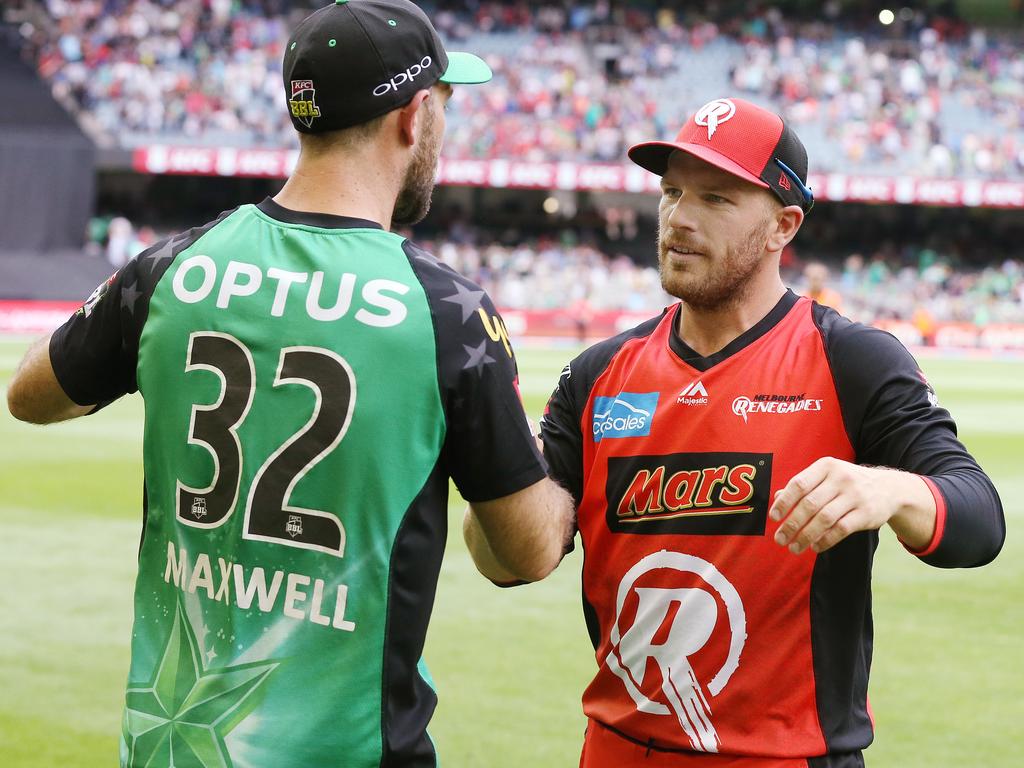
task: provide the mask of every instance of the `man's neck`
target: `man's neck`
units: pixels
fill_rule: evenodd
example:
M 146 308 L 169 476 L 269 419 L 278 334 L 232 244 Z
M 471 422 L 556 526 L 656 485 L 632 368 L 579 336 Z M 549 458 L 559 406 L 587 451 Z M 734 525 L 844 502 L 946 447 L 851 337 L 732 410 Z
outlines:
M 364 158 L 323 158 L 312 161 L 301 157 L 298 165 L 281 190 L 272 198 L 280 205 L 291 210 L 357 218 L 379 223 L 385 230 L 389 230 L 398 190 L 395 175 L 384 163 L 369 162 Z
M 703 357 L 707 357 L 721 350 L 764 318 L 776 305 L 787 290 L 779 278 L 777 284 L 764 289 L 756 289 L 748 296 L 738 297 L 736 302 L 713 309 L 698 309 L 682 302 L 675 329 L 678 336 L 689 347 Z

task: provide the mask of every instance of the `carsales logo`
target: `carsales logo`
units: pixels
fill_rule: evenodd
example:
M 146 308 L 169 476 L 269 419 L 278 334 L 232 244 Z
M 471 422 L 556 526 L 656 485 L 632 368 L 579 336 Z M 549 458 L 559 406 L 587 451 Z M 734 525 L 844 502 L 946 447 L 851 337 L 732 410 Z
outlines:
M 782 394 L 759 394 L 752 398 L 745 396 L 737 397 L 732 404 L 732 412 L 747 422 L 750 414 L 792 414 L 804 412 L 821 412 L 823 403 L 822 399 L 807 398 L 805 393 L 788 395 Z
M 594 442 L 599 442 L 605 438 L 619 438 L 649 435 L 659 396 L 659 392 L 645 393 L 635 393 L 623 392 L 613 397 L 595 397 L 593 412 L 593 426 Z

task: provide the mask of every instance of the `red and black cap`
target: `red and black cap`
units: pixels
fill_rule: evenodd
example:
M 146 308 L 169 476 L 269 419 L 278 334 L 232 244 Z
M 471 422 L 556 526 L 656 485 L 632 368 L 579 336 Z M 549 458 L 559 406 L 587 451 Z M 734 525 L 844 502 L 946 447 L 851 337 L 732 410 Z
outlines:
M 806 149 L 781 116 L 739 98 L 723 98 L 706 103 L 686 122 L 673 142 L 645 142 L 631 147 L 627 154 L 633 162 L 660 176 L 666 174 L 669 158 L 673 151 L 680 150 L 761 187 L 769 189 L 786 205 L 796 205 L 809 213 L 814 203 L 813 193 L 806 185 L 808 164 Z
M 415 93 L 440 81 L 456 84 L 475 84 L 490 81 L 492 74 L 487 64 L 474 54 L 446 51 L 436 31 L 423 11 L 409 0 L 339 0 L 307 17 L 296 27 L 287 44 L 283 64 L 283 78 L 290 116 L 295 129 L 304 133 L 321 133 L 346 128 L 367 122 L 409 102 Z

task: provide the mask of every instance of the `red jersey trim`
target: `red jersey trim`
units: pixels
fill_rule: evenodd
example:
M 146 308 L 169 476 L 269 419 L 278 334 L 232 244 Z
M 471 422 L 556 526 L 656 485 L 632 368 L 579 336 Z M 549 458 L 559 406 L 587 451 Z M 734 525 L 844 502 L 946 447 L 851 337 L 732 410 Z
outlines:
M 901 541 L 906 549 L 912 554 L 918 557 L 924 557 L 933 553 L 938 547 L 943 537 L 946 518 L 946 502 L 939 488 L 929 477 L 920 476 L 929 489 L 935 501 L 936 507 L 936 513 L 935 530 L 932 538 L 928 545 L 922 550 L 914 550 Z

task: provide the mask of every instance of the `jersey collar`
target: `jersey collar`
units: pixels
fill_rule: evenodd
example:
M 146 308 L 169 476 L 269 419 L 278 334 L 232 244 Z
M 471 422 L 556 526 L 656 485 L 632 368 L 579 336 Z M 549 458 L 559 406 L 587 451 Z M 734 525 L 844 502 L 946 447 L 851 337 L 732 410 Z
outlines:
M 283 207 L 271 198 L 267 197 L 257 205 L 258 209 L 268 216 L 279 221 L 286 223 L 303 225 L 327 229 L 350 229 L 365 228 L 382 230 L 384 228 L 378 223 L 363 219 L 329 214 L 297 211 Z
M 680 308 L 678 304 L 672 313 L 671 328 L 669 335 L 669 345 L 673 352 L 686 364 L 699 371 L 706 371 L 733 355 L 739 352 L 767 333 L 779 323 L 800 298 L 792 290 L 788 289 L 775 306 L 766 316 L 719 351 L 706 357 L 700 355 L 679 338 L 676 329 L 676 318 Z

